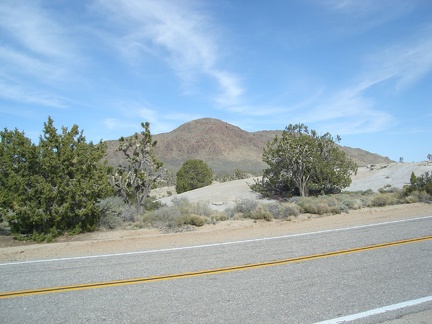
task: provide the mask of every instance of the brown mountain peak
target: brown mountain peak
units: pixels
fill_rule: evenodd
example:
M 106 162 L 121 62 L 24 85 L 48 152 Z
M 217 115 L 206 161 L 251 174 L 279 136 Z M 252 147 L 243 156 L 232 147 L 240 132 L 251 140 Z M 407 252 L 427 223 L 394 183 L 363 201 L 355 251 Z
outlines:
M 267 166 L 262 160 L 262 153 L 266 143 L 274 138 L 277 133 L 281 135 L 282 131 L 267 131 L 249 132 L 221 120 L 212 118 L 201 118 L 185 123 L 170 132 L 153 135 L 153 139 L 158 142 L 155 148 L 155 154 L 163 162 L 165 167 L 172 171 L 176 172 L 187 159 L 200 159 L 204 161 L 217 173 L 223 172 L 230 173 L 237 169 L 259 175 Z M 353 149 L 346 147 L 342 147 L 347 153 L 352 158 L 362 167 L 368 164 L 389 163 L 390 159 L 359 149 Z M 108 160 L 111 165 L 118 165 L 122 158 L 115 150 L 117 141 L 110 141 L 108 148 Z

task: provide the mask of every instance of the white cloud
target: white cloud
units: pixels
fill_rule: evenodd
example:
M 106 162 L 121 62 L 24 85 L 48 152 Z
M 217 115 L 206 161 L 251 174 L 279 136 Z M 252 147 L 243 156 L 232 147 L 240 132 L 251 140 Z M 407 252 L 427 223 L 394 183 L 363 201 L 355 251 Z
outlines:
M 2 1 L 0 5 L 0 15 L 2 18 L 0 21 L 0 26 L 11 34 L 18 46 L 24 47 L 28 51 L 32 53 L 53 59 L 65 58 L 70 59 L 74 56 L 75 50 L 71 45 L 65 29 L 50 16 L 38 1 Z
M 49 107 L 64 108 L 67 104 L 67 100 L 58 95 L 53 89 L 59 86 L 76 66 L 78 52 L 67 31 L 62 25 L 63 21 L 58 22 L 59 17 L 53 16 L 43 5 L 40 1 L 6 1 L 0 1 L 0 28 L 4 41 L 0 46 L 0 61 L 8 64 L 2 64 L 2 70 L 0 74 L 0 97 L 5 99 L 23 104 L 36 104 Z M 52 88 L 45 88 L 46 84 Z
M 405 88 L 416 82 L 432 71 L 432 37 L 430 34 L 411 44 L 401 44 L 389 47 L 374 57 L 370 59 L 372 67 L 368 71 L 371 86 L 377 83 L 394 80 L 397 90 Z
M 121 130 L 132 129 L 137 128 L 137 125 L 127 121 L 121 120 L 117 118 L 107 118 L 102 122 L 106 129 L 111 130 L 109 131 L 116 130 Z
M 330 97 L 322 104 L 316 104 L 314 108 L 302 116 L 302 122 L 309 123 L 318 123 L 328 129 L 336 130 L 340 134 L 372 133 L 381 131 L 389 127 L 394 123 L 394 119 L 391 114 L 377 109 L 374 100 L 363 95 L 361 87 L 355 87 L 343 89 Z
M 181 124 L 198 118 L 204 117 L 196 114 L 181 113 L 177 112 L 173 113 L 167 113 L 165 110 L 162 114 L 157 110 L 150 107 L 148 103 L 137 101 L 130 100 L 132 101 L 123 101 L 114 103 L 113 107 L 116 111 L 118 117 L 106 118 L 102 123 L 108 131 L 119 131 L 123 134 L 130 134 L 141 131 L 141 122 L 149 122 L 152 135 L 171 131 Z
M 163 1 L 123 0 L 99 0 L 93 8 L 103 14 L 107 13 L 107 19 L 116 25 L 116 28 L 121 27 L 121 31 L 112 31 L 110 37 L 111 42 L 116 45 L 119 51 L 128 58 L 136 59 L 146 54 L 151 53 L 163 58 L 182 80 L 188 91 L 196 85 L 201 78 L 209 78 L 215 80 L 222 90 L 216 100 L 218 104 L 228 106 L 239 101 L 243 91 L 238 78 L 233 73 L 225 71 L 219 67 L 220 49 L 218 45 L 219 37 L 217 29 L 213 25 L 208 17 L 192 2 Z
M 352 85 L 330 94 L 324 94 L 314 102 L 309 105 L 314 108 L 305 114 L 301 114 L 302 122 L 315 123 L 321 123 L 332 129 L 337 129 L 339 133 L 344 134 L 379 132 L 393 126 L 398 123 L 395 119 L 391 110 L 387 111 L 388 107 L 381 97 L 383 93 L 404 92 L 408 87 L 412 86 L 431 73 L 432 69 L 432 26 L 426 26 L 422 31 L 408 39 L 402 39 L 396 44 L 386 45 L 379 51 L 369 55 L 362 70 L 366 71 L 358 75 Z M 373 91 L 379 86 L 379 94 Z
M 65 108 L 67 105 L 66 100 L 55 95 L 49 93 L 45 91 L 36 89 L 32 89 L 11 83 L 12 82 L 4 82 L 0 77 L 0 98 L 8 100 L 17 101 L 22 103 L 31 104 L 35 104 L 57 108 Z
M 62 69 L 55 69 L 52 64 L 40 59 L 27 54 L 27 53 L 13 49 L 14 48 L 7 47 L 0 45 L 0 61 L 7 62 L 9 64 L 2 66 L 3 70 L 2 75 L 7 74 L 11 76 L 21 75 L 34 77 L 39 78 L 44 75 L 44 80 L 59 80 L 58 76 L 62 74 Z
M 370 26 L 373 26 L 384 23 L 407 13 L 410 9 L 415 7 L 417 1 L 415 0 L 410 1 L 400 0 L 382 0 L 378 1 L 372 0 L 364 0 L 360 1 L 356 0 L 326 0 L 322 1 L 318 0 L 317 2 L 319 5 L 323 5 L 335 13 L 342 15 L 346 15 L 353 19 L 360 20 L 366 23 Z
M 323 7 L 332 15 L 332 19 L 329 21 L 336 22 L 331 30 L 338 35 L 349 36 L 367 31 L 394 20 L 407 14 L 416 7 L 418 1 L 414 0 L 410 1 L 400 0 L 381 0 L 379 1 L 373 0 L 313 0 L 318 6 Z
M 219 84 L 222 90 L 222 94 L 217 97 L 216 101 L 222 106 L 231 106 L 236 105 L 239 103 L 244 91 L 240 84 L 240 82 L 237 77 L 230 73 L 215 70 L 210 73 L 215 77 Z

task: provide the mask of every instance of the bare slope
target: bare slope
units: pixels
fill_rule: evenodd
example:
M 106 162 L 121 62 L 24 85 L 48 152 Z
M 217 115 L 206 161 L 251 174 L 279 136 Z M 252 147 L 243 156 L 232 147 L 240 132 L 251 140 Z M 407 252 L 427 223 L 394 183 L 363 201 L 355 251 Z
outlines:
M 187 159 L 202 159 L 217 173 L 225 172 L 230 173 L 236 169 L 258 174 L 267 166 L 262 160 L 262 152 L 267 142 L 273 139 L 278 134 L 282 134 L 281 130 L 251 132 L 244 131 L 238 127 L 217 119 L 205 118 L 188 122 L 170 132 L 154 135 L 154 139 L 158 141 L 155 152 L 159 159 L 163 161 L 165 167 L 176 172 Z M 347 153 L 352 158 L 361 166 L 365 166 L 369 164 L 388 163 L 392 161 L 388 158 L 359 149 L 355 149 L 347 147 L 342 147 Z M 118 141 L 108 141 L 108 158 L 111 165 L 118 165 L 121 161 L 121 155 L 115 151 L 118 145 Z

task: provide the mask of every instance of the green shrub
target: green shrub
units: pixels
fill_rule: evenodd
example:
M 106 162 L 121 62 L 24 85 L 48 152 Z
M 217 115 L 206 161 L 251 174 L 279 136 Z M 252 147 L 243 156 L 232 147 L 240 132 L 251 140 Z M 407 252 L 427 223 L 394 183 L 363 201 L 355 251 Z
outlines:
M 419 191 L 417 190 L 412 192 L 407 196 L 405 197 L 405 201 L 408 203 L 412 203 L 421 202 L 430 203 L 432 200 L 432 195 L 429 195 L 427 192 L 423 191 Z
M 103 162 L 106 151 L 106 144 L 101 142 L 98 144 L 88 143 L 76 124 L 69 129 L 63 126 L 59 133 L 54 126 L 54 121 L 49 117 L 45 124 L 38 145 L 33 144 L 22 132 L 5 130 L 0 132 L 0 205 L 2 209 L 1 213 L 7 215 L 6 220 L 10 223 L 11 232 L 18 237 L 29 237 L 37 241 L 45 239 L 52 240 L 54 236 L 78 229 L 82 231 L 93 231 L 97 226 L 100 215 L 97 202 L 111 194 L 112 188 L 108 181 L 108 167 Z
M 213 179 L 213 172 L 204 161 L 200 160 L 187 160 L 177 172 L 176 177 L 176 190 L 178 194 L 188 191 L 210 185 Z
M 432 172 L 425 172 L 420 176 L 416 177 L 414 173 L 412 173 L 410 181 L 411 185 L 404 187 L 406 195 L 410 195 L 412 192 L 417 191 L 423 191 L 430 195 L 432 195 Z

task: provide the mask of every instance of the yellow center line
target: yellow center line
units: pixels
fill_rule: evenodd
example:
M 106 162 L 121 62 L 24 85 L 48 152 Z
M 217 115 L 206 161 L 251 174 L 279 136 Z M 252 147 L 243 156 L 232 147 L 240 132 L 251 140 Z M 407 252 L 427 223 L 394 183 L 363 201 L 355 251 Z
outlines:
M 42 294 L 46 294 L 71 291 L 129 285 L 158 281 L 179 279 L 199 276 L 219 274 L 229 272 L 240 271 L 287 264 L 307 261 L 311 260 L 361 252 L 378 249 L 386 248 L 400 245 L 432 240 L 432 236 L 421 237 L 378 244 L 354 248 L 323 253 L 290 258 L 264 262 L 218 268 L 173 274 L 137 278 L 82 284 L 44 288 L 7 292 L 0 292 L 0 299 L 28 296 Z

